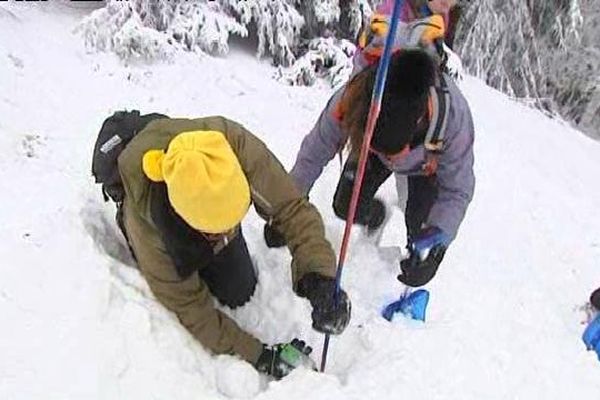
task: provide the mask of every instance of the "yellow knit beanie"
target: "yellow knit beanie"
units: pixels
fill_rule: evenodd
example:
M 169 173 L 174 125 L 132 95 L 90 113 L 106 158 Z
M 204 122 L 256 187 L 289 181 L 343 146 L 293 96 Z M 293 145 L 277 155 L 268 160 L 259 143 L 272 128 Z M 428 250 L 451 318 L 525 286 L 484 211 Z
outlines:
M 237 158 L 227 140 L 221 132 L 213 131 L 193 131 L 178 134 L 170 142 L 166 153 L 162 150 L 149 150 L 144 154 L 142 165 L 144 173 L 153 182 L 166 182 L 169 200 L 175 211 L 193 228 L 206 233 L 220 233 L 228 231 L 238 225 L 247 212 L 250 202 L 250 188 Z

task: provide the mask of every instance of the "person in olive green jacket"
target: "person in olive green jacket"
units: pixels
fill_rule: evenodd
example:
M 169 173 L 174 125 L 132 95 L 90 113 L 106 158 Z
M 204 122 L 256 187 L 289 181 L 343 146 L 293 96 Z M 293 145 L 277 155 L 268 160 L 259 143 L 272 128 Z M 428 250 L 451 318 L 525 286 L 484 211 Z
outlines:
M 268 346 L 242 329 L 230 318 L 214 307 L 213 296 L 222 304 L 234 308 L 247 302 L 255 290 L 257 278 L 241 229 L 240 223 L 252 203 L 260 216 L 284 235 L 292 256 L 292 275 L 295 292 L 311 302 L 313 328 L 324 333 L 339 334 L 346 328 L 350 317 L 350 302 L 344 290 L 334 302 L 336 260 L 331 245 L 325 238 L 322 220 L 316 208 L 303 197 L 278 160 L 259 139 L 239 124 L 220 116 L 193 119 L 157 119 L 150 122 L 128 143 L 117 159 L 125 196 L 121 208 L 122 227 L 140 269 L 157 299 L 177 316 L 180 321 L 201 344 L 216 354 L 237 354 L 261 371 L 280 378 L 294 368 L 284 356 L 284 344 Z M 295 339 L 291 345 L 301 353 L 307 354 L 312 350 L 301 341 Z

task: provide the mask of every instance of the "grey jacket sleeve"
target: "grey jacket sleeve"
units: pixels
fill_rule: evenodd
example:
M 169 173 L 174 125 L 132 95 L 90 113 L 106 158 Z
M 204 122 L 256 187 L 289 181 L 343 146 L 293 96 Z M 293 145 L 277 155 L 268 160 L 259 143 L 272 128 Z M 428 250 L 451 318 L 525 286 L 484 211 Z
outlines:
M 294 165 L 290 173 L 300 191 L 305 195 L 309 192 L 317 178 L 318 178 L 327 164 L 344 145 L 346 138 L 333 114 L 334 109 L 343 91 L 343 86 L 331 97 L 325 108 L 322 112 L 312 130 L 303 140 Z
M 450 112 L 450 123 L 447 130 L 443 151 L 438 160 L 437 178 L 438 188 L 438 197 L 429 213 L 427 224 L 439 227 L 450 236 L 452 240 L 456 237 L 458 229 L 465 215 L 468 206 L 473 196 L 475 183 L 475 178 L 473 170 L 474 158 L 473 152 L 474 128 L 471 114 L 468 104 L 454 83 L 448 83 L 452 98 L 452 104 Z

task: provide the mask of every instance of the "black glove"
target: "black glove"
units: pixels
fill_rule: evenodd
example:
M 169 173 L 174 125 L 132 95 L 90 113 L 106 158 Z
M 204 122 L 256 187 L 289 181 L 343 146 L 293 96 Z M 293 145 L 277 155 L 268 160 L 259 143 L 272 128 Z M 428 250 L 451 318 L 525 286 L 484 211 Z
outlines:
M 286 245 L 286 241 L 282 234 L 271 226 L 270 224 L 266 223 L 264 226 L 263 234 L 266 243 L 269 248 L 277 248 L 282 247 Z
M 280 379 L 288 374 L 294 369 L 300 366 L 304 366 L 311 369 L 316 370 L 316 365 L 309 355 L 312 351 L 311 347 L 306 345 L 304 341 L 295 338 L 289 343 L 278 344 L 271 346 L 265 346 L 254 367 L 260 372 L 270 375 L 277 379 Z
M 315 273 L 307 273 L 298 282 L 297 292 L 300 296 L 305 297 L 309 300 L 313 309 L 311 316 L 313 322 L 312 327 L 317 331 L 328 334 L 341 334 L 347 326 L 351 316 L 351 304 L 347 295 L 343 289 L 339 290 L 337 305 L 334 304 L 335 284 L 335 279 Z
M 410 255 L 407 259 L 401 261 L 400 265 L 402 272 L 397 278 L 401 282 L 412 287 L 417 287 L 425 285 L 434 277 L 443 258 L 448 245 L 450 241 L 449 237 L 437 227 L 430 227 L 425 229 L 409 241 L 408 247 Z

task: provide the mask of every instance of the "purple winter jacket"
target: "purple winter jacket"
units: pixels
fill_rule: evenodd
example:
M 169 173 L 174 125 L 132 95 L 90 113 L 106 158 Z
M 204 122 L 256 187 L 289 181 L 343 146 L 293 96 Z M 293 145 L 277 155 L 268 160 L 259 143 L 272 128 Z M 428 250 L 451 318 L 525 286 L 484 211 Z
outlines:
M 426 221 L 427 225 L 439 227 L 454 240 L 473 195 L 475 182 L 473 170 L 474 158 L 473 154 L 474 128 L 470 109 L 466 100 L 452 79 L 446 76 L 446 80 L 450 95 L 450 108 L 442 152 L 438 157 L 438 165 L 436 174 L 438 189 L 438 195 Z M 342 131 L 338 121 L 333 115 L 334 109 L 345 87 L 341 87 L 330 99 L 310 133 L 304 138 L 294 166 L 290 173 L 301 191 L 307 194 L 327 163 L 333 158 L 346 142 L 346 136 Z M 410 151 L 406 158 L 392 165 L 385 159 L 380 159 L 392 171 L 401 175 L 423 175 L 422 168 L 426 161 L 426 150 L 422 144 Z

